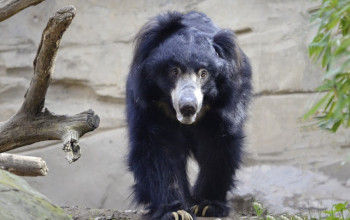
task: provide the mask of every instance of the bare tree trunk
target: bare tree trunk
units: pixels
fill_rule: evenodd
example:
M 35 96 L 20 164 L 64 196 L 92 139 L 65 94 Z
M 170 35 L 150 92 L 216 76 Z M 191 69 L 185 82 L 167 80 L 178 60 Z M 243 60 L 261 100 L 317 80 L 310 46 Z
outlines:
M 22 105 L 18 112 L 8 120 L 0 123 L 0 153 L 41 141 L 48 140 L 63 140 L 63 149 L 66 153 L 66 158 L 69 163 L 76 161 L 80 156 L 79 138 L 89 131 L 92 131 L 98 127 L 100 120 L 93 110 L 88 110 L 76 115 L 69 116 L 67 115 L 57 115 L 51 112 L 46 109 L 43 111 L 46 93 L 51 81 L 51 77 L 54 71 L 56 57 L 62 36 L 70 24 L 75 15 L 76 10 L 74 6 L 67 6 L 57 11 L 49 20 L 46 27 L 43 32 L 41 40 L 34 62 L 34 74 Z M 6 7 L 0 10 L 0 21 L 2 16 L 1 12 L 4 10 L 9 10 L 9 3 L 21 5 L 30 2 L 34 4 L 42 1 L 30 1 L 22 0 L 13 1 L 5 0 Z M 2 166 L 6 167 L 4 160 L 10 157 L 2 157 Z M 0 6 L 4 3 L 0 1 Z

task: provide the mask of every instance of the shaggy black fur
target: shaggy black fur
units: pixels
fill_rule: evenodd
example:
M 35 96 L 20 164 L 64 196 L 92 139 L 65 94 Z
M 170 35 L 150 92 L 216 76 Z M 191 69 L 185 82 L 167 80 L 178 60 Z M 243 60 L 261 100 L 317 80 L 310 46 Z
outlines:
M 136 37 L 134 55 L 126 86 L 127 104 L 127 119 L 129 131 L 129 148 L 128 163 L 130 170 L 134 173 L 135 184 L 133 188 L 135 200 L 138 204 L 147 205 L 149 219 L 174 219 L 172 212 L 179 210 L 184 210 L 194 216 L 194 212 L 201 216 L 206 206 L 205 216 L 227 216 L 229 211 L 226 199 L 226 194 L 234 185 L 234 178 L 235 172 L 239 167 L 241 161 L 243 141 L 243 124 L 246 118 L 246 113 L 251 95 L 251 69 L 248 59 L 239 47 L 232 31 L 218 28 L 206 15 L 198 12 L 190 12 L 186 14 L 175 12 L 168 12 L 152 19 L 144 26 Z M 192 125 L 182 124 L 177 120 L 170 94 L 176 83 L 176 79 L 168 73 L 175 66 L 186 72 L 195 72 L 202 67 L 209 71 L 208 79 L 202 86 L 203 104 L 199 117 Z M 186 171 L 187 158 L 191 155 L 198 161 L 200 171 L 196 183 L 191 190 Z

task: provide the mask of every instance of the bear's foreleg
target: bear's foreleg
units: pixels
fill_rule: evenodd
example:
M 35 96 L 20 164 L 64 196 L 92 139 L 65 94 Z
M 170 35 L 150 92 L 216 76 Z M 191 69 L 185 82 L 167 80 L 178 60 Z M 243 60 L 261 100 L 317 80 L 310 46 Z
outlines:
M 174 220 L 192 220 L 195 218 L 190 214 L 189 203 L 188 202 L 190 195 L 186 171 L 186 156 L 169 152 L 164 146 L 158 146 L 154 142 L 149 146 L 145 140 L 137 142 L 141 144 L 133 146 L 129 156 L 129 165 L 131 170 L 134 174 L 135 183 L 134 188 L 134 193 L 136 201 L 146 205 L 149 211 L 148 215 L 149 219 L 156 220 Z
M 229 215 L 229 208 L 227 205 L 227 201 L 226 197 L 227 193 L 234 185 L 234 177 L 236 169 L 238 169 L 240 163 L 241 157 L 242 137 L 229 136 L 221 137 L 221 138 L 203 143 L 203 145 L 198 147 L 198 150 L 195 156 L 199 164 L 200 170 L 193 192 L 193 202 L 192 211 L 196 216 L 211 217 L 224 217 Z

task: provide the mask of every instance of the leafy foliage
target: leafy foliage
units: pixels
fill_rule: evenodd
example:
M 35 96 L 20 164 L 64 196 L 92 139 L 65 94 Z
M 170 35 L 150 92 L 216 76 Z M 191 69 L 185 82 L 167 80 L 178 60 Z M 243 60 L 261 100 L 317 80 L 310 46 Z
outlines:
M 350 220 L 349 214 L 350 210 L 350 209 L 347 209 L 348 202 L 344 202 L 346 203 L 339 203 L 334 205 L 332 209 L 324 211 L 325 215 L 326 214 L 328 215 L 324 218 L 327 220 Z M 345 217 L 344 213 L 345 213 L 346 210 L 348 216 Z
M 264 213 L 264 210 L 261 204 L 257 202 L 253 202 L 253 207 L 255 211 L 256 216 L 260 219 Z
M 304 116 L 305 119 L 313 116 L 317 121 L 318 125 L 335 133 L 341 124 L 345 127 L 350 127 L 350 40 L 350 0 L 323 0 L 320 9 L 313 14 L 311 20 L 319 24 L 318 32 L 309 46 L 309 55 L 315 62 L 320 63 L 325 70 L 324 83 L 317 90 L 325 94 Z
M 348 202 L 340 203 L 334 205 L 331 209 L 323 211 L 323 213 L 317 218 L 311 216 L 289 215 L 282 215 L 274 216 L 266 214 L 267 212 L 261 204 L 257 202 L 253 202 L 253 206 L 258 220 L 311 220 L 316 220 L 320 219 L 331 220 L 350 220 L 350 209 L 348 206 Z

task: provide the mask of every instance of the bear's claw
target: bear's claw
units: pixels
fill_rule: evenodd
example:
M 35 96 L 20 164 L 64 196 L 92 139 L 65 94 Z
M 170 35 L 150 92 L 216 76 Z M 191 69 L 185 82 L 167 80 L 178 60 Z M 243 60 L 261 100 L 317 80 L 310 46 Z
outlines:
M 204 207 L 202 211 L 202 216 L 205 217 L 206 215 L 206 213 L 209 207 L 209 205 L 208 205 Z
M 202 209 L 201 216 L 199 213 L 199 207 L 198 205 L 194 205 L 191 209 L 194 214 L 194 215 L 199 216 L 205 217 L 206 215 L 206 213 L 209 207 L 209 205 L 207 205 Z
M 196 217 L 199 210 L 199 206 L 197 205 L 193 205 L 195 206 L 191 207 L 191 211 L 195 214 L 193 215 L 196 215 Z
M 187 212 L 183 210 L 179 210 L 175 212 L 172 212 L 172 214 L 175 220 L 193 220 L 192 216 Z
M 192 206 L 191 209 L 191 210 L 195 216 L 202 217 L 223 217 L 228 216 L 229 212 L 229 208 L 224 204 L 226 203 L 216 202 L 204 201 L 200 203 L 200 204 Z

